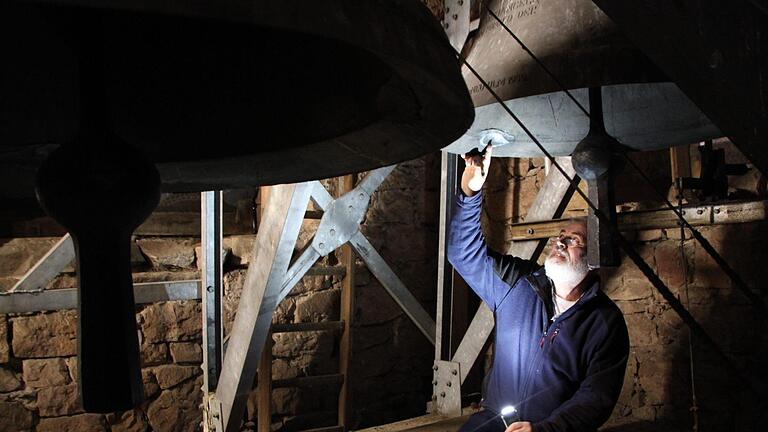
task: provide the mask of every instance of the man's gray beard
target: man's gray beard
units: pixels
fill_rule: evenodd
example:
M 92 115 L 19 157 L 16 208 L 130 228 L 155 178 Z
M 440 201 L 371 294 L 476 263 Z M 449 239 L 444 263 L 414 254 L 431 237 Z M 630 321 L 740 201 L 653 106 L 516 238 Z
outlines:
M 578 261 L 557 262 L 552 255 L 545 260 L 545 270 L 547 275 L 556 285 L 565 286 L 575 286 L 585 278 L 589 271 L 586 254 Z

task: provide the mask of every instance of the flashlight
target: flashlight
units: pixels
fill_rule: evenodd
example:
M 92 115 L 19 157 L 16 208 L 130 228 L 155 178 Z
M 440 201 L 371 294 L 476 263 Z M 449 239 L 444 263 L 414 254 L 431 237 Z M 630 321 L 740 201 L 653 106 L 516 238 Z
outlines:
M 510 405 L 503 408 L 502 409 L 500 413 L 500 416 L 506 428 L 510 427 L 509 426 L 506 420 L 506 416 L 508 416 L 517 412 L 515 407 Z

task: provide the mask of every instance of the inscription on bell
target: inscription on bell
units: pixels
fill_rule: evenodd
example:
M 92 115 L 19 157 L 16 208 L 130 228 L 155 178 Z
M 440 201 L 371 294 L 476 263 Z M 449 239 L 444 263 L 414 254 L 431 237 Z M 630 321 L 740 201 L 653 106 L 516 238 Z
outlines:
M 528 76 L 525 74 L 517 74 L 502 78 L 496 80 L 488 81 L 488 86 L 493 90 L 516 83 L 522 82 L 528 80 Z M 470 89 L 470 94 L 473 95 L 481 92 L 485 90 L 485 86 L 481 83 L 473 85 Z
M 533 16 L 534 15 L 541 10 L 541 6 L 542 0 L 514 0 L 502 5 L 501 10 L 493 10 L 495 9 L 493 5 L 489 6 L 499 17 L 503 21 L 507 23 L 517 19 Z M 489 22 L 478 31 L 478 36 L 501 27 L 500 23 L 495 20 L 489 19 Z

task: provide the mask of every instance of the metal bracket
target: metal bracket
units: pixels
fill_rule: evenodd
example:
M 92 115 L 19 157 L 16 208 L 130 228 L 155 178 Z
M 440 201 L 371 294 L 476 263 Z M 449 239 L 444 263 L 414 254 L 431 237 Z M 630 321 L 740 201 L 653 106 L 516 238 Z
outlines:
M 444 0 L 445 13 L 443 25 L 446 33 L 452 46 L 460 53 L 465 43 L 470 32 L 470 0 Z
M 433 369 L 433 399 L 438 413 L 444 415 L 453 416 L 461 416 L 461 365 L 457 362 L 437 360 L 434 364 Z
M 396 166 L 390 166 L 371 171 L 353 190 L 335 200 L 318 181 L 277 186 L 267 205 L 263 225 L 271 228 L 258 232 L 253 255 L 262 265 L 249 267 L 240 302 L 224 359 L 224 365 L 215 395 L 221 402 L 221 421 L 227 431 L 239 431 L 239 422 L 255 375 L 274 309 L 315 263 L 318 259 L 346 243 L 351 245 L 388 292 L 428 339 L 435 344 L 435 323 L 361 232 L 359 225 L 365 215 L 371 195 Z M 290 259 L 309 198 L 324 212 L 317 231 L 309 247 L 289 266 Z
M 392 270 L 360 230 L 360 224 L 367 210 L 371 195 L 396 166 L 388 166 L 371 171 L 353 190 L 334 200 L 319 182 L 314 181 L 311 196 L 316 205 L 324 211 L 320 224 L 311 244 L 289 269 L 279 296 L 285 296 L 317 260 L 346 243 L 350 244 L 387 291 L 430 342 L 435 344 L 435 322 Z

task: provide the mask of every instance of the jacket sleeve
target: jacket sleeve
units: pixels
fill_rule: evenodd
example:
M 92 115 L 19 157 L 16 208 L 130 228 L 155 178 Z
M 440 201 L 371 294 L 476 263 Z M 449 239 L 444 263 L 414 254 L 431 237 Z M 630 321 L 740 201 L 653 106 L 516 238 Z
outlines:
M 482 194 L 478 193 L 470 198 L 460 193 L 456 197 L 452 219 L 449 226 L 447 248 L 447 257 L 449 261 L 467 283 L 489 307 L 494 311 L 518 279 L 531 271 L 536 263 L 507 255 L 503 255 L 491 250 L 487 246 L 480 225 L 480 213 L 482 205 Z
M 619 311 L 618 316 L 610 322 L 604 319 L 606 330 L 600 339 L 601 343 L 597 343 L 589 351 L 588 365 L 585 378 L 572 398 L 559 407 L 546 420 L 532 424 L 534 432 L 558 432 L 595 431 L 609 418 L 617 401 L 622 388 L 629 350 L 629 340 L 626 325 Z

